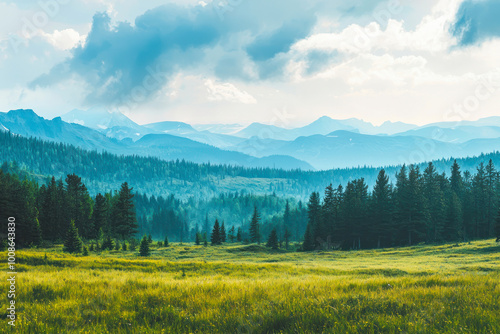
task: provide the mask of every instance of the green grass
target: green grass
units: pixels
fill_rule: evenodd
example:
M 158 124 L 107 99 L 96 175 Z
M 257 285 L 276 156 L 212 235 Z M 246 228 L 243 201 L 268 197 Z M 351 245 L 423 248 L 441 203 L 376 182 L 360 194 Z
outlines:
M 15 332 L 20 333 L 500 333 L 500 246 L 489 240 L 459 245 L 419 246 L 404 248 L 349 252 L 271 252 L 262 247 L 239 245 L 212 247 L 175 244 L 167 248 L 154 248 L 150 259 L 139 258 L 136 252 L 111 251 L 86 257 L 63 254 L 60 248 L 18 251 L 17 313 L 19 317 Z M 0 328 L 0 332 L 9 332 L 6 317 L 7 299 L 4 293 L 1 307 L 4 323 Z M 1 281 L 2 292 L 7 290 L 7 281 Z

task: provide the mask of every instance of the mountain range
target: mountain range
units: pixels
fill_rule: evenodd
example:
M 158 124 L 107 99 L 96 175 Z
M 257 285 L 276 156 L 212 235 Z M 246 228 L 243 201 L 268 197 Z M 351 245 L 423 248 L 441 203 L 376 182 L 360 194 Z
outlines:
M 253 123 L 246 127 L 236 124 L 191 125 L 183 122 L 168 121 L 139 125 L 121 113 L 94 108 L 86 111 L 76 109 L 51 120 L 44 119 L 31 110 L 13 110 L 7 113 L 0 113 L 0 130 L 7 130 L 25 137 L 33 137 L 75 145 L 86 149 L 105 150 L 115 154 L 153 156 L 168 160 L 182 159 L 199 163 L 204 162 L 250 167 L 271 167 L 287 169 L 320 170 L 361 166 L 382 166 L 417 163 L 444 158 L 473 156 L 498 150 L 500 146 L 500 117 L 493 117 L 472 121 L 436 123 L 420 126 L 399 122 L 386 122 L 379 126 L 357 119 L 337 120 L 324 116 L 308 125 L 293 129 L 258 123 Z

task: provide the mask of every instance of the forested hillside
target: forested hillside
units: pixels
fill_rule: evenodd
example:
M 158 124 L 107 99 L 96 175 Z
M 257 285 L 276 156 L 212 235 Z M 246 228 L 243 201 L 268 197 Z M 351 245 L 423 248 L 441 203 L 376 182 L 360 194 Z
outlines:
M 362 177 L 370 188 L 375 184 L 379 168 L 365 167 L 313 172 L 297 170 L 290 171 L 266 168 L 247 168 L 225 165 L 199 164 L 183 161 L 165 161 L 154 157 L 120 156 L 105 152 L 89 151 L 69 145 L 48 142 L 33 138 L 26 138 L 6 132 L 0 132 L 0 150 L 1 162 L 15 163 L 21 168 L 34 173 L 39 182 L 44 183 L 53 175 L 57 178 L 66 178 L 66 175 L 74 173 L 81 177 L 91 195 L 119 188 L 123 182 L 131 183 L 136 191 L 142 194 L 168 197 L 173 194 L 180 199 L 186 200 L 191 197 L 208 200 L 223 193 L 258 194 L 273 194 L 306 200 L 311 192 L 320 191 L 329 183 L 346 186 L 348 182 Z M 487 163 L 491 158 L 496 165 L 500 165 L 500 153 L 496 152 L 472 158 L 457 159 L 463 171 L 474 172 L 479 162 Z M 453 160 L 447 159 L 433 162 L 438 173 L 448 173 Z M 392 183 L 396 182 L 395 175 L 401 166 L 390 166 L 384 168 Z M 419 164 L 421 169 L 425 169 L 425 164 Z
M 349 182 L 345 188 L 328 186 L 321 203 L 319 193 L 313 192 L 308 203 L 308 223 L 303 245 L 304 250 L 312 250 L 320 248 L 330 248 L 335 245 L 348 249 L 375 248 L 418 244 L 422 242 L 434 243 L 439 242 L 463 241 L 500 237 L 500 176 L 491 159 L 487 165 L 481 163 L 474 174 L 467 171 L 462 173 L 457 162 L 452 164 L 450 177 L 438 173 L 432 162 L 422 172 L 418 166 L 402 167 L 396 175 L 396 185 L 391 185 L 385 170 L 380 170 L 374 190 L 370 192 L 364 180 L 360 179 Z
M 307 205 L 275 195 L 221 194 L 208 201 L 196 200 L 181 201 L 172 195 L 167 198 L 134 194 L 127 181 L 117 190 L 91 196 L 81 178 L 74 174 L 67 175 L 64 181 L 53 177 L 47 183 L 40 186 L 30 178 L 30 174 L 14 170 L 15 166 L 3 165 L 0 171 L 0 193 L 1 219 L 5 221 L 11 216 L 17 219 L 18 245 L 23 246 L 40 245 L 44 242 L 61 242 L 72 230 L 78 240 L 75 226 L 84 240 L 94 240 L 98 243 L 113 239 L 117 240 L 132 240 L 146 233 L 161 241 L 165 238 L 178 241 L 210 240 L 216 244 L 229 240 L 233 242 L 261 242 L 268 239 L 268 245 L 275 247 L 294 241 L 303 241 L 302 250 L 341 248 L 346 249 L 376 248 L 416 244 L 422 242 L 462 241 L 500 237 L 500 176 L 492 160 L 486 165 L 480 163 L 474 175 L 467 171 L 462 173 L 457 162 L 452 164 L 450 177 L 438 173 L 431 162 L 422 173 L 418 166 L 402 167 L 396 176 L 397 182 L 392 186 L 384 169 L 380 171 L 373 191 L 369 191 L 363 178 L 348 182 L 345 189 L 340 185 L 335 188 L 331 185 L 326 188 L 323 200 L 317 192 L 312 192 Z

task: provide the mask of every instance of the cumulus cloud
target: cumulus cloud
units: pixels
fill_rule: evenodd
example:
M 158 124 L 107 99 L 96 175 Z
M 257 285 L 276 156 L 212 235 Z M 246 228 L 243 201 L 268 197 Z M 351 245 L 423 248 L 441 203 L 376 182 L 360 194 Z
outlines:
M 84 43 L 86 36 L 81 36 L 76 30 L 72 29 L 65 29 L 63 30 L 55 30 L 52 34 L 46 33 L 40 30 L 39 34 L 52 45 L 56 48 L 60 50 L 69 50 L 74 48 L 80 44 Z
M 262 25 L 249 18 L 249 8 L 260 8 L 254 3 L 250 4 L 242 3 L 228 11 L 222 12 L 226 16 L 221 16 L 221 6 L 236 6 L 235 4 L 205 3 L 193 6 L 182 6 L 174 4 L 165 5 L 151 10 L 136 18 L 134 25 L 126 22 L 113 22 L 107 13 L 99 13 L 94 16 L 91 30 L 83 44 L 76 47 L 72 52 L 72 56 L 32 82 L 31 87 L 46 87 L 78 75 L 87 84 L 88 90 L 87 101 L 91 103 L 118 104 L 131 97 L 136 100 L 139 94 L 143 100 L 158 92 L 173 76 L 182 71 L 202 70 L 208 72 L 212 71 L 241 79 L 251 79 L 278 77 L 283 73 L 287 60 L 282 55 L 289 51 L 290 46 L 298 40 L 307 36 L 315 23 L 315 15 L 310 11 L 305 11 L 293 21 L 287 20 L 298 13 L 279 9 L 284 2 L 280 0 L 278 4 L 268 5 L 271 11 L 280 14 L 268 25 Z M 53 44 L 63 48 L 76 43 L 79 37 L 70 30 L 43 35 Z M 244 54 L 253 63 L 247 66 L 251 68 L 252 76 L 242 73 L 240 63 L 225 64 L 229 54 L 227 50 L 232 48 L 240 55 Z M 246 44 L 235 42 L 234 37 L 246 33 Z M 210 62 L 206 62 L 206 55 L 219 46 L 221 52 L 216 53 L 212 52 Z
M 206 80 L 205 85 L 209 94 L 208 99 L 212 101 L 222 101 L 237 102 L 245 104 L 253 104 L 257 103 L 256 99 L 251 95 L 245 91 L 240 90 L 232 84 L 228 83 L 216 83 L 211 80 Z

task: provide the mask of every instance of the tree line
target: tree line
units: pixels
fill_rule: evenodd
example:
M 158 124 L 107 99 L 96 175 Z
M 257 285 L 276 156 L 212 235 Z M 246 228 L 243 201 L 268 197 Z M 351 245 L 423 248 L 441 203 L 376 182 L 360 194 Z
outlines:
M 374 187 L 371 191 L 363 178 L 349 181 L 345 187 L 328 185 L 322 200 L 319 192 L 312 192 L 306 205 L 292 198 L 288 199 L 274 195 L 254 195 L 234 193 L 221 194 L 207 201 L 181 201 L 172 194 L 166 197 L 135 194 L 125 181 L 117 191 L 91 196 L 81 178 L 75 174 L 68 174 L 64 180 L 53 177 L 41 187 L 27 176 L 6 172 L 5 164 L 0 171 L 0 211 L 3 220 L 14 213 L 18 222 L 19 244 L 23 246 L 38 245 L 44 240 L 53 243 L 62 242 L 68 238 L 68 231 L 72 231 L 72 222 L 81 237 L 87 240 L 104 240 L 108 248 L 119 247 L 115 239 L 125 240 L 148 234 L 158 240 L 193 241 L 197 244 L 217 245 L 226 242 L 258 243 L 267 241 L 268 245 L 288 248 L 290 241 L 301 242 L 303 251 L 326 248 L 358 249 L 412 245 L 422 242 L 441 242 L 499 237 L 500 177 L 492 160 L 486 165 L 481 163 L 474 174 L 462 172 L 456 160 L 450 170 L 450 178 L 444 173 L 438 173 L 433 163 L 429 163 L 422 173 L 419 166 L 404 166 L 396 173 L 394 185 L 385 170 L 380 171 Z
M 307 205 L 308 222 L 304 237 L 302 248 L 306 251 L 329 248 L 358 249 L 413 245 L 423 242 L 433 243 L 449 241 L 462 241 L 500 237 L 500 175 L 491 159 L 487 165 L 480 163 L 474 175 L 467 171 L 462 173 L 456 160 L 453 164 L 449 178 L 445 173 L 438 173 L 433 163 L 429 163 L 423 172 L 416 165 L 404 166 L 396 173 L 396 183 L 392 185 L 385 170 L 380 171 L 373 190 L 370 192 L 363 178 L 348 182 L 346 188 L 327 186 L 322 201 L 318 192 L 312 192 Z
M 167 161 L 155 157 L 121 156 L 106 152 L 90 151 L 67 144 L 56 143 L 33 138 L 27 138 L 6 132 L 0 132 L 0 154 L 2 162 L 15 163 L 38 178 L 39 183 L 46 182 L 45 177 L 53 175 L 57 178 L 65 178 L 67 174 L 74 173 L 80 176 L 93 196 L 104 189 L 115 189 L 125 182 L 133 184 L 136 191 L 142 194 L 167 197 L 173 194 L 184 201 L 193 197 L 197 200 L 209 200 L 230 189 L 241 194 L 270 194 L 274 192 L 281 197 L 292 196 L 306 200 L 311 192 L 318 191 L 329 183 L 346 185 L 348 181 L 364 178 L 366 184 L 372 187 L 375 183 L 379 168 L 360 166 L 355 168 L 335 169 L 324 171 L 283 170 L 271 168 L 247 168 L 227 165 L 197 164 L 181 160 Z M 496 164 L 500 164 L 500 153 L 496 152 L 476 157 L 457 159 L 462 168 L 472 172 L 480 161 L 493 160 Z M 453 161 L 447 158 L 434 162 L 435 168 L 441 172 L 445 171 Z M 385 168 L 387 174 L 393 176 L 400 167 L 390 166 Z M 419 164 L 420 169 L 425 169 L 425 164 Z
M 74 174 L 67 175 L 65 181 L 57 180 L 53 176 L 47 184 L 40 187 L 36 182 L 28 179 L 20 179 L 18 175 L 4 172 L 0 169 L 0 219 L 5 222 L 9 216 L 14 216 L 16 220 L 16 241 L 19 246 L 39 245 L 44 241 L 56 243 L 65 241 L 74 227 L 83 239 L 97 239 L 106 236 L 125 240 L 135 235 L 138 228 L 132 190 L 126 182 L 122 184 L 120 190 L 91 197 L 80 177 Z

